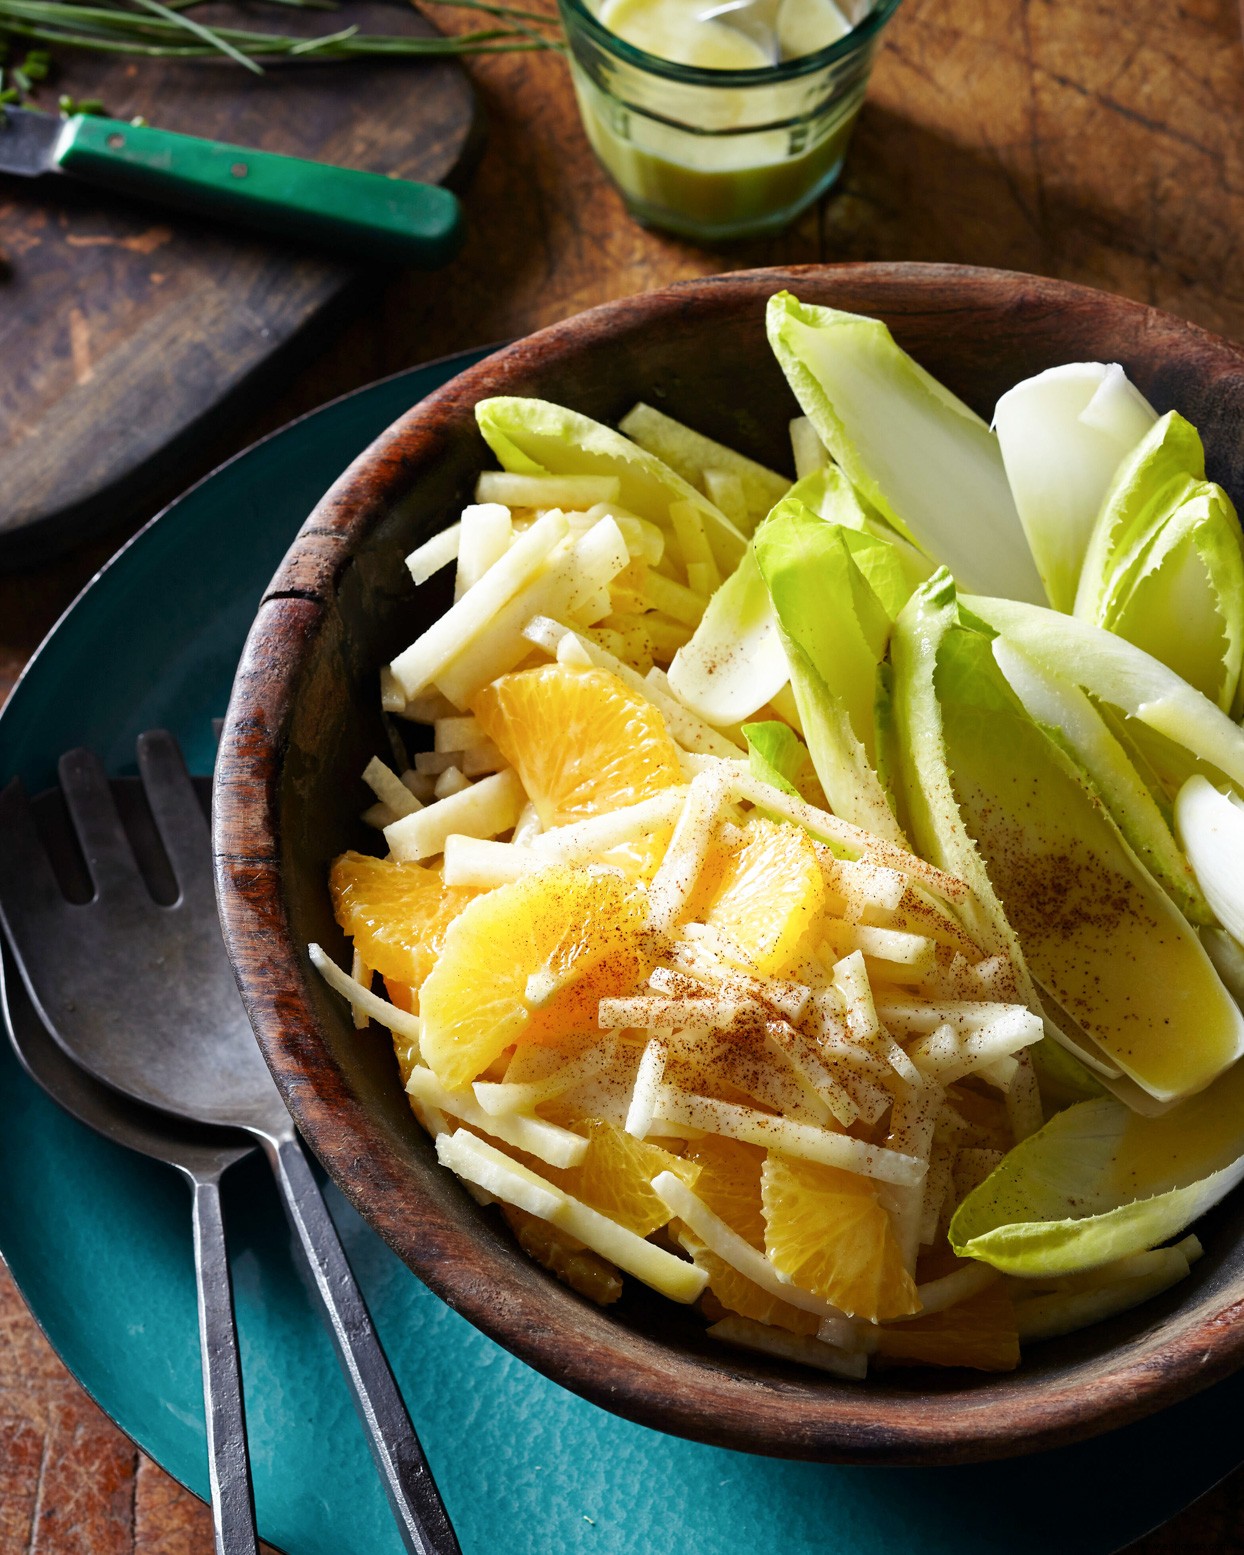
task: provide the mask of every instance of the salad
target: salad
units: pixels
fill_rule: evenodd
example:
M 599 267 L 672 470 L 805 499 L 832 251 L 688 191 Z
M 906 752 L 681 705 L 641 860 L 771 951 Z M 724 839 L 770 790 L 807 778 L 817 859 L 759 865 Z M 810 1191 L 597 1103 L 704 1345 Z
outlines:
M 804 304 L 785 292 L 769 301 L 768 337 L 803 412 L 791 425 L 794 483 L 641 403 L 614 429 L 546 401 L 495 397 L 476 406 L 478 425 L 501 468 L 484 472 L 462 517 L 407 558 L 415 586 L 453 566 L 454 603 L 380 674 L 393 750 L 363 773 L 385 856 L 348 851 L 331 868 L 333 908 L 354 949 L 349 972 L 313 944 L 310 958 L 355 1014 L 391 1031 L 403 1085 L 441 1163 L 502 1214 L 529 1255 L 593 1302 L 617 1301 L 628 1277 L 702 1311 L 710 1337 L 858 1379 L 875 1364 L 1014 1368 L 1022 1347 L 1122 1312 L 1185 1278 L 1202 1247 L 1188 1227 L 1244 1177 L 1244 687 L 1244 541 L 1229 497 L 1206 477 L 1200 438 L 1177 411 L 1159 415 L 1113 363 L 1058 366 L 1012 388 L 989 426 L 901 350 L 881 321 Z

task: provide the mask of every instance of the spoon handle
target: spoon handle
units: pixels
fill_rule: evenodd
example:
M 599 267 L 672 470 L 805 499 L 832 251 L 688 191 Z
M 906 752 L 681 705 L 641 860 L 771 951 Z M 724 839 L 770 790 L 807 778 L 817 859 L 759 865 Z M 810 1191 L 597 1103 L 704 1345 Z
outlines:
M 238 1345 L 218 1175 L 193 1174 L 193 1222 L 201 1352 L 214 1535 L 216 1555 L 257 1555 L 258 1550 L 244 1413 Z
M 459 1545 L 362 1294 L 352 1272 L 321 1191 L 298 1138 L 289 1136 L 266 1140 L 267 1151 L 285 1201 L 285 1206 L 330 1323 L 332 1338 L 405 1545 L 412 1555 L 461 1555 Z

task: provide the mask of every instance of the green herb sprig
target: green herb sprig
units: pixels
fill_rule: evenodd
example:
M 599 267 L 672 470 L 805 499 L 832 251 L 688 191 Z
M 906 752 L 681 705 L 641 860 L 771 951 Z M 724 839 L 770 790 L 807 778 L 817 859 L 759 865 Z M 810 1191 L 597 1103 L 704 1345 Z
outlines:
M 208 25 L 187 14 L 199 0 L 0 0 L 0 34 L 58 47 L 152 58 L 185 59 L 221 57 L 256 73 L 263 73 L 264 63 L 495 54 L 562 48 L 555 16 L 487 0 L 430 0 L 488 14 L 498 25 L 451 36 L 367 34 L 352 26 L 311 38 L 239 28 Z M 22 67 L 10 67 L 14 87 L 24 97 L 37 80 L 23 66 L 38 55 L 47 61 L 46 50 L 32 50 Z M 272 0 L 278 4 L 318 10 L 335 10 L 331 0 Z
M 28 101 L 36 91 L 39 84 L 47 80 L 52 68 L 51 58 L 45 49 L 30 49 L 20 63 L 9 61 L 9 46 L 4 38 L 0 36 L 0 106 Z

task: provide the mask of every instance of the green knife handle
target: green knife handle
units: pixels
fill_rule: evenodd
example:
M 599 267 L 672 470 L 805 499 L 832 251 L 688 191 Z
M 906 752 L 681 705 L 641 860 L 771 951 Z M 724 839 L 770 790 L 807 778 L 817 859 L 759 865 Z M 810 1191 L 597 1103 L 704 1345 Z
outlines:
M 453 193 L 438 187 L 227 144 L 82 114 L 67 120 L 55 157 L 62 171 L 128 193 L 268 231 L 288 239 L 327 246 L 361 259 L 383 259 L 433 268 L 452 258 L 462 240 L 461 208 Z

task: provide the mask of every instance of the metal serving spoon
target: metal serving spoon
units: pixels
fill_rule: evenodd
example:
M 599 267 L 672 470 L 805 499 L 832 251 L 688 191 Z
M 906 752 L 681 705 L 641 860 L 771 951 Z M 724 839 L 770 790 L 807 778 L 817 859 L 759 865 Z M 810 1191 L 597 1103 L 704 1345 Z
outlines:
M 58 764 L 65 808 L 61 829 L 76 835 L 94 892 L 88 902 L 67 901 L 40 841 L 29 802 L 16 779 L 0 795 L 0 911 L 23 982 L 40 1017 L 65 1052 L 97 1079 L 136 1100 L 193 1123 L 246 1130 L 263 1149 L 276 1176 L 311 1279 L 329 1318 L 333 1339 L 407 1549 L 415 1555 L 459 1555 L 459 1545 L 315 1177 L 254 1038 L 225 953 L 215 908 L 207 821 L 176 742 L 161 730 L 138 737 L 138 762 L 148 810 L 134 812 L 128 832 L 101 764 L 89 750 L 69 751 Z M 163 878 L 168 906 L 154 899 Z
M 191 1185 L 200 1342 L 215 1546 L 218 1555 L 255 1555 L 258 1549 L 246 1437 L 238 1346 L 220 1195 L 222 1174 L 256 1149 L 244 1136 L 172 1123 L 166 1116 L 131 1101 L 94 1080 L 66 1056 L 43 1025 L 0 942 L 0 1008 L 11 1045 L 26 1072 L 64 1111 L 113 1142 L 175 1167 Z

